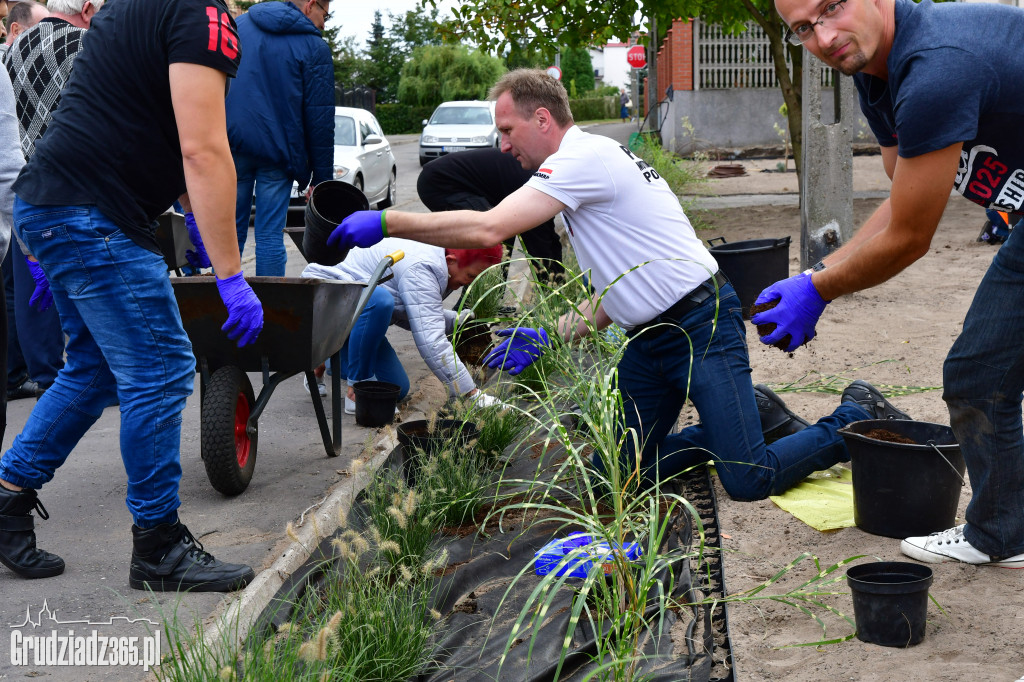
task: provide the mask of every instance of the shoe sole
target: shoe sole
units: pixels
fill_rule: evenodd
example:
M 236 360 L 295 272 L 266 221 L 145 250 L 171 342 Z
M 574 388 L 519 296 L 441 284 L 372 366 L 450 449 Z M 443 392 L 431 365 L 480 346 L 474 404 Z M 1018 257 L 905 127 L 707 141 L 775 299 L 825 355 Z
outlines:
M 904 555 L 924 563 L 936 564 L 947 563 L 961 563 L 972 565 L 1011 569 L 1024 569 L 1024 557 L 1010 561 L 983 562 L 979 563 L 966 562 L 944 554 L 933 552 L 924 548 L 911 544 L 904 540 L 900 543 L 900 550 Z
M 27 569 L 12 562 L 0 554 L 0 563 L 1 563 L 19 576 L 26 579 L 39 579 L 60 576 L 64 571 L 66 566 L 62 563 L 58 568 L 43 569 L 41 568 L 31 569 Z
M 245 588 L 255 577 L 254 572 L 250 570 L 247 574 L 241 577 L 216 581 L 208 581 L 193 583 L 189 583 L 185 581 L 172 581 L 141 579 L 130 577 L 129 584 L 132 589 L 141 590 L 151 590 L 157 592 L 231 592 Z

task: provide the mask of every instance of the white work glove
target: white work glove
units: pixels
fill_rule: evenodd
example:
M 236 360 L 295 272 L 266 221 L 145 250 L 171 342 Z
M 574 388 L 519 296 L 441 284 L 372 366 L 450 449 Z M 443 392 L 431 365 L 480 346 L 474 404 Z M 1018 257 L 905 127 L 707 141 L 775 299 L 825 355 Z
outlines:
M 465 308 L 458 313 L 455 324 L 456 328 L 461 327 L 471 320 L 475 319 L 475 314 L 472 309 Z

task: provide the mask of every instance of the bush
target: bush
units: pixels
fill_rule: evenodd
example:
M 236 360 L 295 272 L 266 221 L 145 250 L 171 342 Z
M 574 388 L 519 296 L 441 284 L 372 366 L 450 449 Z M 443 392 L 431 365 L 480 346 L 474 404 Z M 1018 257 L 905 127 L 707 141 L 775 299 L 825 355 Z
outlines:
M 420 133 L 423 127 L 422 121 L 429 118 L 435 107 L 425 106 L 412 106 L 401 104 L 378 104 L 376 108 L 376 114 L 385 135 Z
M 569 103 L 575 122 L 618 118 L 620 106 L 618 97 L 607 96 L 576 99 L 571 99 Z

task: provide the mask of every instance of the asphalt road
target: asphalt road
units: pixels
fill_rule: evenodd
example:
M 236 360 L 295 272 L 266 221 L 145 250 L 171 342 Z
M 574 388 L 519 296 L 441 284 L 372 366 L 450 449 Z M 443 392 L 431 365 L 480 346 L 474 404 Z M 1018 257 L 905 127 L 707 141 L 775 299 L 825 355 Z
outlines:
M 137 680 L 146 676 L 141 665 L 90 666 L 75 664 L 73 654 L 65 665 L 37 664 L 34 649 L 54 645 L 54 654 L 60 655 L 60 640 L 44 637 L 55 632 L 72 645 L 68 655 L 92 633 L 127 646 L 106 650 L 107 656 L 127 649 L 128 637 L 144 638 L 168 619 L 187 625 L 225 606 L 219 594 L 153 595 L 128 588 L 132 520 L 124 504 L 125 476 L 119 449 L 119 408 L 111 406 L 85 436 L 52 481 L 42 488 L 39 495 L 51 518 L 35 522 L 39 546 L 62 556 L 68 566 L 63 576 L 28 582 L 0 566 L 0 679 L 43 676 L 52 681 Z M 180 517 L 202 543 L 220 559 L 250 564 L 260 572 L 289 549 L 285 526 L 324 499 L 334 487 L 346 484 L 351 459 L 359 455 L 373 431 L 356 425 L 352 416 L 343 417 L 343 453 L 339 458 L 326 458 L 311 403 L 299 375 L 281 383 L 259 421 L 259 448 L 255 474 L 247 491 L 230 499 L 210 487 L 200 456 L 199 381 L 183 415 L 181 458 L 183 470 Z M 419 170 L 416 135 L 392 138 L 399 171 L 399 210 L 425 211 L 414 192 Z M 408 333 L 394 327 L 389 334 L 414 383 L 434 380 L 419 357 Z M 2 448 L 6 450 L 23 425 L 35 403 L 21 399 L 8 405 L 8 425 Z M 289 242 L 288 276 L 298 276 L 305 262 Z M 598 131 L 625 140 L 636 125 L 612 124 Z M 248 274 L 254 274 L 251 237 L 242 263 Z M 258 395 L 262 377 L 254 373 L 250 376 Z M 171 651 L 165 638 L 160 638 L 161 654 Z M 136 641 L 141 655 L 145 641 Z M 124 444 L 130 457 L 131 444 Z

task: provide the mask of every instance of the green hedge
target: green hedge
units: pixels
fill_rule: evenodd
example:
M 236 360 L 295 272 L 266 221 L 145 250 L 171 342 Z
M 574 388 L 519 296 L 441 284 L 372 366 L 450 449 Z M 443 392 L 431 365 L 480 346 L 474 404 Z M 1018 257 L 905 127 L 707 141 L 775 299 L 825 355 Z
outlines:
M 619 118 L 619 98 L 611 96 L 576 99 L 568 101 L 575 121 L 599 120 L 615 118 Z
M 400 104 L 377 104 L 376 109 L 376 114 L 385 135 L 420 133 L 423 127 L 422 121 L 429 118 L 436 107 L 411 106 Z

